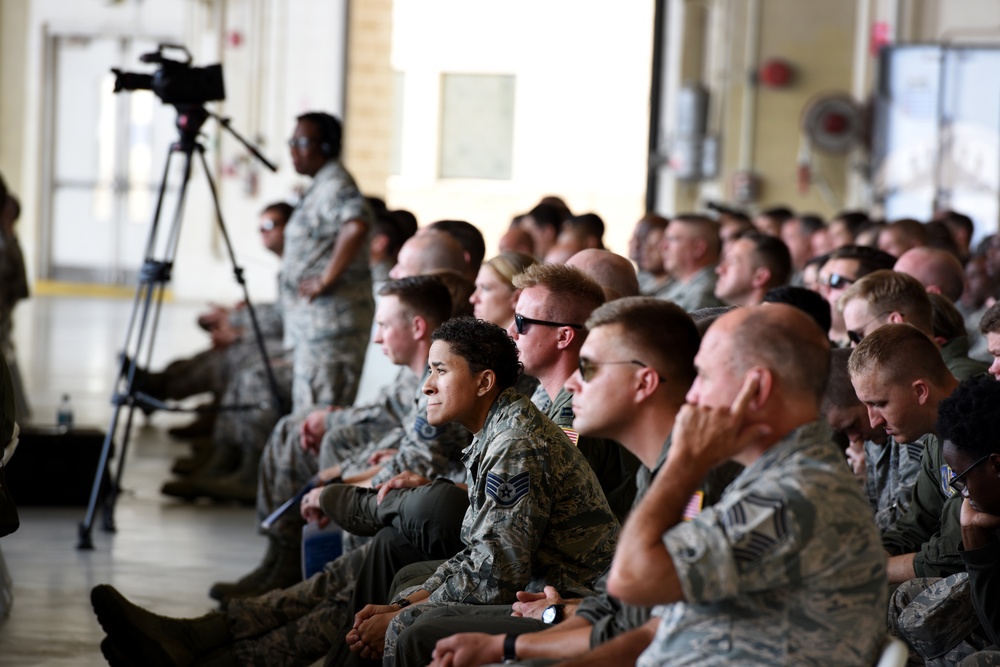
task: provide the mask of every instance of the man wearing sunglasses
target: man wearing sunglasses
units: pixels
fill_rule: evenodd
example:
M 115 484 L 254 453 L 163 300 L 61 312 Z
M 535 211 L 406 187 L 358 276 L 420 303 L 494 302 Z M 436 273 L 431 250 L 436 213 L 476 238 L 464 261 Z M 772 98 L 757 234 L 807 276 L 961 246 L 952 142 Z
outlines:
M 914 483 L 912 500 L 908 509 L 882 537 L 883 544 L 890 557 L 888 574 L 890 583 L 900 583 L 917 577 L 946 576 L 962 569 L 957 547 L 961 538 L 957 519 L 961 500 L 948 483 L 952 476 L 952 470 L 943 458 L 940 442 L 934 428 L 939 405 L 959 384 L 936 352 L 936 346 L 921 332 L 910 326 L 896 323 L 884 325 L 865 338 L 852 353 L 849 362 L 849 371 L 859 399 L 867 406 L 872 426 L 884 425 L 887 434 L 897 443 L 924 443 L 920 470 Z
M 690 317 L 674 304 L 648 297 L 618 299 L 598 308 L 587 321 L 589 333 L 578 358 L 578 370 L 566 381 L 565 388 L 571 392 L 575 429 L 587 436 L 617 439 L 642 462 L 636 481 L 640 495 L 647 489 L 652 477 L 665 460 L 674 418 L 695 375 L 693 363 L 700 337 Z M 396 662 L 404 667 L 425 665 L 435 656 L 437 665 L 448 657 L 463 665 L 499 662 L 504 659 L 568 658 L 581 655 L 619 636 L 615 644 L 596 650 L 587 657 L 600 660 L 602 652 L 628 643 L 636 656 L 650 641 L 652 630 L 642 628 L 651 618 L 651 607 L 626 605 L 607 594 L 605 576 L 598 582 L 597 595 L 574 601 L 552 600 L 548 607 L 522 602 L 509 607 L 495 608 L 490 616 L 457 607 L 422 616 L 400 636 Z M 697 496 L 697 507 L 714 503 L 740 466 L 729 465 L 711 473 Z
M 1000 384 L 989 376 L 979 376 L 962 383 L 949 398 L 941 402 L 937 428 L 943 440 L 944 459 L 957 474 L 950 479 L 950 486 L 961 499 L 961 545 L 960 550 L 964 571 L 939 579 L 916 579 L 901 585 L 892 598 L 889 615 L 890 631 L 908 643 L 914 656 L 929 665 L 961 665 L 971 667 L 1000 664 L 1000 494 L 1000 455 L 995 436 L 1000 428 Z
M 820 269 L 819 274 L 819 292 L 829 303 L 833 320 L 829 334 L 832 342 L 844 347 L 848 342 L 842 316 L 837 309 L 837 301 L 846 289 L 860 278 L 879 269 L 891 269 L 895 261 L 893 256 L 874 248 L 850 245 L 839 248 L 833 252 Z
M 931 302 L 923 285 L 915 277 L 892 270 L 878 270 L 858 280 L 843 293 L 837 303 L 845 323 L 847 336 L 853 346 L 857 346 L 866 336 L 887 323 L 905 323 L 913 326 L 925 334 L 929 339 L 934 340 Z M 984 365 L 968 358 L 961 348 L 953 345 L 939 351 L 951 373 L 960 381 L 984 371 Z

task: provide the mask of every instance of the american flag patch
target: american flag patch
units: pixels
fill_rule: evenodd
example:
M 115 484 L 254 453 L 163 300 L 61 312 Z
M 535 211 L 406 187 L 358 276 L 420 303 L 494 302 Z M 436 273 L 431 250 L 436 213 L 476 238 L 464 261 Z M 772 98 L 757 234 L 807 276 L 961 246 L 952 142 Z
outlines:
M 570 440 L 575 446 L 578 444 L 579 436 L 578 432 L 570 428 L 562 427 L 562 429 Z
M 692 496 L 685 508 L 683 514 L 683 520 L 689 521 L 702 511 L 704 502 L 704 493 L 701 491 L 696 491 Z

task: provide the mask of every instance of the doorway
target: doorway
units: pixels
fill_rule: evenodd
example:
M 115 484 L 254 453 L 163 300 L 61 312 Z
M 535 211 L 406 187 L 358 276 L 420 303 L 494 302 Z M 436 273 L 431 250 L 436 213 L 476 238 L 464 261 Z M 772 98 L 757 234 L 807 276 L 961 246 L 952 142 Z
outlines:
M 43 279 L 111 285 L 133 285 L 142 262 L 162 172 L 162 163 L 176 134 L 173 108 L 163 106 L 150 91 L 113 94 L 115 76 L 110 69 L 152 71 L 138 60 L 140 54 L 156 51 L 157 39 L 125 36 L 50 35 L 47 40 L 46 141 L 42 198 L 40 275 Z M 182 166 L 176 160 L 171 169 Z

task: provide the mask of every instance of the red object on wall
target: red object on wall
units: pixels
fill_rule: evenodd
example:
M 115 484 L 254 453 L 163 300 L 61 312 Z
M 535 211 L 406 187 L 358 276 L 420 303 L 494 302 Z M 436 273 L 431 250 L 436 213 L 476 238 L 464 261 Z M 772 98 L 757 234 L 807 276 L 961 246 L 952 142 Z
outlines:
M 893 40 L 892 29 L 889 23 L 885 21 L 877 21 L 872 24 L 870 35 L 870 53 L 871 57 L 877 57 L 882 47 L 890 45 Z
M 759 79 L 762 85 L 773 88 L 783 88 L 788 86 L 792 81 L 794 77 L 794 69 L 791 64 L 784 60 L 779 58 L 775 58 L 765 61 L 761 66 L 759 72 Z
M 243 41 L 243 37 L 242 33 L 238 30 L 230 30 L 226 35 L 226 40 L 229 46 L 234 47 L 239 47 Z

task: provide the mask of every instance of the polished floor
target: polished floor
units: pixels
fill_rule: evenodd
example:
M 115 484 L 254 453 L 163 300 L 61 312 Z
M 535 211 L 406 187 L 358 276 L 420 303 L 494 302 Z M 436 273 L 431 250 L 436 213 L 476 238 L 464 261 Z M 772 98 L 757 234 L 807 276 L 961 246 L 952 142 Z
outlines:
M 0 540 L 0 549 L 13 581 L 14 600 L 9 618 L 0 619 L 0 666 L 88 667 L 106 664 L 98 648 L 103 635 L 90 607 L 89 590 L 98 583 L 111 583 L 138 603 L 172 616 L 200 615 L 213 607 L 206 593 L 212 581 L 231 580 L 254 567 L 265 545 L 254 529 L 254 511 L 248 508 L 185 504 L 160 496 L 159 487 L 169 477 L 170 462 L 190 450 L 165 434 L 168 427 L 188 421 L 186 416 L 157 413 L 148 419 L 137 414 L 129 448 L 122 493 L 115 515 L 118 531 L 112 535 L 94 526 L 92 551 L 77 550 L 77 525 L 84 517 L 83 507 L 57 508 L 22 507 L 20 531 Z M 19 307 L 16 316 L 17 355 L 33 411 L 32 424 L 52 424 L 61 394 L 70 393 L 77 424 L 107 429 L 111 414 L 110 399 L 116 354 L 122 346 L 132 299 L 65 297 L 36 297 Z M 206 345 L 206 339 L 193 322 L 201 304 L 165 304 L 156 334 L 153 367 Z

